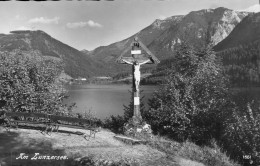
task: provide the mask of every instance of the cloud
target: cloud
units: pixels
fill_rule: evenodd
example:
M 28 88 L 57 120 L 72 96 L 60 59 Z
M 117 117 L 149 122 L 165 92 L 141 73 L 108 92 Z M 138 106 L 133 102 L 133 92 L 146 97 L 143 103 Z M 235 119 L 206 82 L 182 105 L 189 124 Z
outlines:
M 21 16 L 20 15 L 16 15 L 15 18 L 15 19 L 19 19 L 17 20 L 21 19 Z
M 14 18 L 17 20 L 25 20 L 27 18 L 24 16 L 22 16 L 18 14 L 17 15 L 16 14 Z
M 16 28 L 16 30 L 32 30 L 34 29 L 29 27 L 23 26 Z
M 33 18 L 28 21 L 30 23 L 34 23 L 49 24 L 58 24 L 60 18 L 58 17 L 51 18 L 41 17 L 36 18 L 38 17 L 34 18 Z
M 67 27 L 72 29 L 85 27 L 87 24 L 86 22 L 76 22 L 72 23 L 67 23 L 66 25 Z
M 91 20 L 87 21 L 89 22 L 80 22 L 68 23 L 65 25 L 69 28 L 73 29 L 87 27 L 85 26 L 94 27 L 101 28 L 102 26 L 102 25 L 98 23 Z
M 90 20 L 86 23 L 91 27 L 102 27 L 102 25 L 91 20 Z

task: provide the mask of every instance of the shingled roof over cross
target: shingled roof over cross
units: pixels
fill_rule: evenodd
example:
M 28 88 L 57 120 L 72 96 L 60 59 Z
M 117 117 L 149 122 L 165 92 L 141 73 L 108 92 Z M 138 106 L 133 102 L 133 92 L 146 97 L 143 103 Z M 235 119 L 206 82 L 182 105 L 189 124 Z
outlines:
M 129 47 L 126 48 L 116 60 L 117 63 L 126 64 L 122 59 L 124 59 L 130 61 L 135 61 L 142 62 L 147 60 L 150 59 L 150 62 L 146 63 L 147 64 L 158 64 L 160 62 L 156 56 L 144 45 L 138 37 L 135 37 L 133 42 L 131 43 Z M 142 53 L 134 58 L 132 57 L 131 52 L 132 47 L 135 42 L 139 43 L 140 47 L 139 47 Z

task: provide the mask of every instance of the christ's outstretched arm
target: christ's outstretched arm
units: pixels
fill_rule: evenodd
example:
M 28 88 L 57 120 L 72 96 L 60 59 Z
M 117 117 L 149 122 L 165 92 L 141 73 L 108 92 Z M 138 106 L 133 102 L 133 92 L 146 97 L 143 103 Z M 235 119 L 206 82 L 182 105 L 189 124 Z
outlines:
M 134 64 L 130 62 L 125 60 L 126 59 L 123 59 L 121 60 L 128 64 L 132 65 Z
M 151 60 L 149 59 L 141 63 L 138 64 L 141 65 L 142 65 L 147 63 Z

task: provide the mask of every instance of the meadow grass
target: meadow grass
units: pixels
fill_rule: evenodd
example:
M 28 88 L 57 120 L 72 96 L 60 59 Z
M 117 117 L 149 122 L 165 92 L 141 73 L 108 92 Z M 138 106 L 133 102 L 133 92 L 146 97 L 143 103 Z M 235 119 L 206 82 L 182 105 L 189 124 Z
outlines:
M 239 164 L 231 160 L 223 150 L 217 145 L 215 141 L 212 141 L 211 147 L 207 146 L 199 146 L 189 141 L 188 141 L 181 143 L 174 141 L 168 139 L 160 136 L 154 136 L 148 143 L 150 146 L 166 153 L 167 154 L 169 158 L 182 158 L 202 163 L 207 166 L 240 166 Z

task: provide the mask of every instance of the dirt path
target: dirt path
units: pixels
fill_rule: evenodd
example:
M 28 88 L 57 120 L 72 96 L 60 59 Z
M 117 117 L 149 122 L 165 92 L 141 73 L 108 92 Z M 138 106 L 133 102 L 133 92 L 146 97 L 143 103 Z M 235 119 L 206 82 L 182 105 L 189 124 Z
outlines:
M 193 166 L 204 166 L 191 161 L 180 159 L 173 160 L 167 159 L 167 155 L 164 153 L 145 145 L 135 145 L 133 146 L 125 144 L 113 138 L 115 134 L 111 132 L 106 130 L 102 130 L 96 134 L 96 138 L 89 138 L 89 140 L 84 139 L 82 136 L 74 134 L 69 134 L 68 131 L 73 132 L 78 131 L 87 132 L 79 129 L 61 128 L 59 129 L 66 132 L 51 133 L 51 136 L 44 134 L 37 130 L 25 129 L 17 129 L 19 130 L 12 129 L 9 133 L 4 130 L 0 127 L 0 165 L 10 160 L 10 156 L 8 157 L 9 152 L 12 152 L 14 158 L 15 156 L 18 157 L 20 153 L 25 153 L 31 155 L 35 153 L 45 153 L 45 155 L 50 153 L 50 155 L 65 154 L 70 159 L 74 158 L 78 158 L 86 156 L 92 156 L 97 159 L 102 159 L 116 162 L 121 160 L 135 161 L 143 165 L 151 165 L 157 166 L 161 165 L 186 166 L 186 165 Z M 89 134 L 89 131 L 86 133 Z

